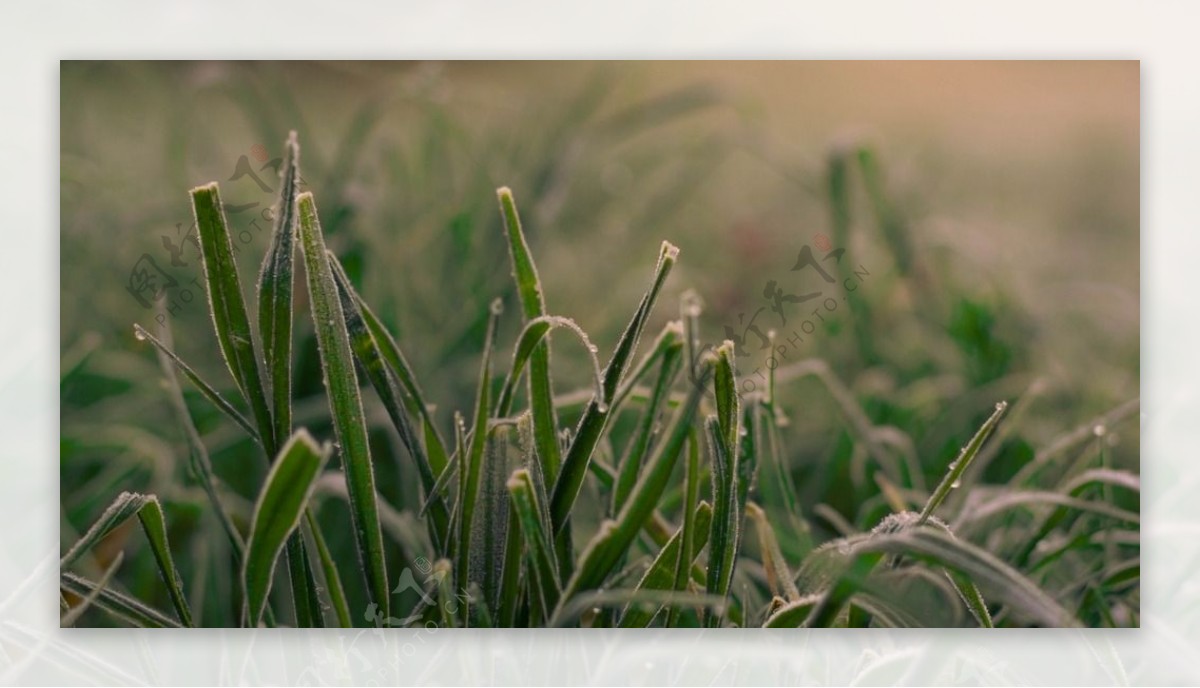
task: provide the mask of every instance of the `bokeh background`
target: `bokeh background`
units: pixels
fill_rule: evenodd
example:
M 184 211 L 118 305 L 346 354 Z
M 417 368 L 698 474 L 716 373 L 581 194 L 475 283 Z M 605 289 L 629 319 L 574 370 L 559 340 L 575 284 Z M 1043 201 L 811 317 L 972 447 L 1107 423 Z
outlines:
M 230 219 L 246 241 L 240 256 L 243 284 L 251 284 L 267 242 L 260 213 L 274 198 L 270 167 L 290 129 L 299 131 L 304 180 L 316 196 L 331 246 L 400 341 L 443 420 L 470 405 L 487 302 L 513 292 L 493 189 L 506 184 L 515 192 L 553 313 L 575 318 L 604 352 L 609 350 L 644 290 L 663 238 L 681 247 L 681 258 L 648 331 L 677 316 L 678 294 L 694 288 L 704 300 L 704 340 L 724 339 L 723 327 L 760 308 L 766 279 L 791 289 L 798 250 L 834 233 L 830 197 L 830 161 L 846 160 L 850 203 L 846 259 L 867 269 L 858 313 L 841 312 L 801 346 L 796 357 L 825 359 L 877 424 L 895 425 L 911 439 L 923 471 L 933 481 L 995 401 L 1032 395 L 1037 401 L 981 479 L 1002 483 L 1048 441 L 1139 393 L 1139 70 L 1137 62 L 201 63 L 63 62 L 61 73 L 61 486 L 63 542 L 70 542 L 121 489 L 178 494 L 184 445 L 164 399 L 154 353 L 133 338 L 132 323 L 153 324 L 156 315 L 125 290 L 132 267 L 148 253 L 181 284 L 168 299 L 178 352 L 210 379 L 227 381 L 200 291 L 181 293 L 200 272 L 190 248 L 171 266 L 191 221 L 187 189 L 216 179 L 227 203 L 248 206 Z M 861 475 L 840 410 L 817 380 L 780 386 L 791 420 L 786 439 L 802 504 L 827 503 L 864 528 L 883 504 L 877 485 Z M 188 397 L 219 474 L 249 500 L 262 475 L 237 432 L 192 396 Z M 320 429 L 326 414 L 311 334 L 298 317 L 298 421 Z M 581 353 L 564 344 L 555 348 L 557 391 L 567 393 L 588 383 Z M 1131 425 L 1105 439 L 1112 465 L 1138 471 L 1138 429 Z M 385 492 L 404 504 L 417 497 L 400 464 L 383 469 Z M 201 516 L 182 499 L 172 516 L 193 561 L 207 555 L 185 536 Z M 153 582 L 153 566 L 126 566 L 123 583 Z M 510 318 L 499 344 L 510 347 L 517 328 Z M 878 175 L 864 174 L 860 154 L 868 154 Z M 747 370 L 763 362 L 752 345 Z M 242 157 L 260 179 L 238 171 Z

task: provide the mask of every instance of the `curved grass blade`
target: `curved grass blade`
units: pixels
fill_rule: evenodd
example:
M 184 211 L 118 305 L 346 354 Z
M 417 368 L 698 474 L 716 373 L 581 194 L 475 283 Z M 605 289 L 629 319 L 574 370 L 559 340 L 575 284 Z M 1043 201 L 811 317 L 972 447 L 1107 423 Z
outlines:
M 170 549 L 165 520 L 161 505 L 156 496 L 150 495 L 138 513 L 138 518 L 149 542 L 160 573 L 178 617 L 184 627 L 193 627 L 191 612 L 183 588 L 183 584 L 176 569 Z
M 276 446 L 271 416 L 258 366 L 253 334 L 250 326 L 233 255 L 232 242 L 216 182 L 191 190 L 193 205 L 201 247 L 201 253 L 211 313 L 221 351 L 236 382 L 251 410 L 268 455 L 272 454 Z
M 328 258 L 312 193 L 298 194 L 296 203 L 299 232 L 305 262 L 310 303 L 328 397 L 345 473 L 358 552 L 368 586 L 368 599 L 376 604 L 383 618 L 390 618 L 390 599 L 373 468 L 361 399 L 344 315 Z
M 563 462 L 561 473 L 555 482 L 551 497 L 550 511 L 556 534 L 562 531 L 587 473 L 592 454 L 614 409 L 610 408 L 615 394 L 636 349 L 646 322 L 664 283 L 678 257 L 678 247 L 663 241 L 653 281 L 626 329 L 623 333 L 603 375 L 603 398 L 593 398 L 588 404 L 578 424 L 572 441 Z
M 575 334 L 583 344 L 592 361 L 597 397 L 602 393 L 602 374 L 595 354 L 596 348 L 591 342 L 586 333 L 571 319 L 558 316 L 540 316 L 528 321 L 522 331 L 514 348 L 512 366 L 502 388 L 493 417 L 505 417 L 510 413 L 517 382 L 528 361 L 531 376 L 537 373 L 534 365 L 538 352 L 552 329 L 565 328 Z M 535 415 L 534 425 L 535 441 L 537 424 Z
M 273 435 L 277 442 L 291 435 L 292 427 L 291 377 L 295 235 L 295 197 L 297 193 L 299 173 L 299 151 L 296 132 L 291 131 L 285 145 L 285 151 L 280 171 L 280 195 L 275 207 L 273 231 L 260 273 L 258 285 L 258 322 L 272 398 Z
M 864 555 L 883 553 L 903 555 L 935 563 L 964 576 L 973 583 L 986 589 L 994 601 L 1006 604 L 1046 626 L 1078 626 L 1077 620 L 1053 598 L 1020 573 L 985 550 L 936 529 L 924 528 L 912 528 L 899 533 L 883 534 L 863 540 L 854 547 L 855 554 Z
M 148 628 L 181 628 L 180 624 L 164 614 L 133 598 L 108 588 L 101 587 L 97 583 L 72 573 L 64 571 L 60 573 L 60 586 L 62 590 L 81 597 L 87 597 L 95 593 L 93 605 L 137 627 Z
M 288 539 L 297 528 L 306 509 L 317 479 L 333 449 L 327 445 L 319 447 L 306 430 L 300 429 L 289 440 L 275 460 L 256 501 L 242 574 L 246 593 L 246 612 L 251 627 L 257 626 L 267 603 L 276 563 Z
M 212 387 L 199 376 L 197 372 L 172 351 L 168 346 L 146 330 L 141 325 L 134 324 L 135 336 L 138 340 L 149 341 L 178 368 L 201 393 L 206 398 L 219 410 L 224 413 L 247 432 L 255 441 L 262 444 L 258 432 L 246 418 Z
M 538 340 L 530 356 L 530 374 L 528 384 L 530 407 L 533 417 L 533 429 L 538 455 L 543 465 L 543 471 L 549 481 L 556 481 L 561 460 L 558 442 L 558 423 L 555 411 L 550 373 L 550 343 Z M 505 228 L 517 291 L 526 323 L 546 315 L 545 299 L 535 263 L 523 232 L 511 190 L 505 186 L 496 191 Z

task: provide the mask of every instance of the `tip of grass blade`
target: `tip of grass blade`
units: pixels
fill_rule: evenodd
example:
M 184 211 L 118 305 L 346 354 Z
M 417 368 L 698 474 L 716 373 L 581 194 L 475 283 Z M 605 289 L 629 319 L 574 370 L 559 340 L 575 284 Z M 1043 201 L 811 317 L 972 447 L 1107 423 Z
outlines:
M 731 361 L 733 360 L 735 345 L 732 340 L 726 339 L 716 348 L 716 353 L 719 358 Z
M 660 266 L 664 264 L 672 264 L 677 260 L 680 249 L 669 241 L 663 240 L 660 251 Z
M 218 189 L 218 182 L 214 181 L 197 186 L 191 189 L 189 193 L 194 196 L 207 192 L 216 192 Z

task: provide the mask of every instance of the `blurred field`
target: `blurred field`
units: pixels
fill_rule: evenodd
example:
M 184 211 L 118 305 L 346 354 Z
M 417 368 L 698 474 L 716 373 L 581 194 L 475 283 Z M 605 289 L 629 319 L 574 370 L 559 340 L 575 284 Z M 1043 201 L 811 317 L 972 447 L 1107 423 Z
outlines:
M 305 182 L 318 198 L 331 247 L 403 345 L 442 419 L 470 405 L 487 302 L 513 292 L 493 189 L 507 184 L 517 195 L 552 313 L 574 317 L 602 349 L 610 348 L 643 291 L 663 238 L 681 247 L 681 259 L 647 331 L 676 318 L 679 293 L 694 288 L 705 302 L 703 340 L 718 343 L 726 326 L 762 306 L 765 280 L 794 288 L 796 253 L 833 232 L 827 179 L 831 154 L 869 150 L 882 171 L 881 194 L 911 247 L 915 268 L 905 275 L 857 166 L 853 168 L 847 257 L 870 272 L 860 293 L 869 321 L 841 311 L 788 360 L 825 359 L 876 424 L 899 426 L 913 441 L 925 476 L 934 481 L 995 402 L 1037 392 L 1015 435 L 989 466 L 983 482 L 1004 483 L 1044 443 L 1139 394 L 1139 68 L 1137 62 L 553 63 L 64 63 L 61 72 L 61 176 L 62 528 L 67 543 L 123 488 L 167 493 L 176 481 L 182 443 L 163 399 L 153 353 L 133 338 L 132 323 L 152 326 L 155 315 L 126 290 L 131 268 L 147 253 L 181 283 L 170 299 L 177 350 L 211 379 L 229 381 L 214 347 L 202 290 L 182 296 L 199 263 L 186 252 L 174 267 L 169 247 L 181 247 L 191 218 L 186 189 L 217 179 L 228 203 L 257 205 L 230 218 L 247 240 L 239 256 L 244 284 L 257 274 L 269 224 L 258 215 L 274 198 L 247 174 L 234 179 L 242 155 L 268 187 L 277 181 L 264 164 L 278 155 L 289 128 L 300 132 Z M 858 506 L 881 497 L 878 485 L 862 478 L 840 411 L 814 380 L 780 388 L 791 417 L 786 439 L 801 504 L 828 503 L 861 528 L 879 511 Z M 188 397 L 220 474 L 249 500 L 262 474 L 242 460 L 245 440 L 193 396 Z M 325 412 L 311 332 L 298 320 L 297 421 L 321 427 Z M 564 394 L 588 384 L 581 351 L 556 347 L 556 391 Z M 1104 440 L 1112 466 L 1138 472 L 1137 423 Z M 416 500 L 416 485 L 387 474 L 399 504 Z M 144 565 L 128 574 L 130 588 L 154 578 Z M 501 334 L 501 362 L 516 333 L 511 322 Z M 764 361 L 756 351 L 744 360 L 744 375 Z M 183 509 L 181 531 L 200 516 Z M 768 311 L 761 321 L 787 332 Z M 871 342 L 870 357 L 854 337 Z

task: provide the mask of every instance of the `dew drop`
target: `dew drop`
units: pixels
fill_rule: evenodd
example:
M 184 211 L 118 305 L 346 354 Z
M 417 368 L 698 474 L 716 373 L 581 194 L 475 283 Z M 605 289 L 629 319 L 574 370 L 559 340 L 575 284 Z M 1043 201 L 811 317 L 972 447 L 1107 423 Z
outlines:
M 1097 437 L 1104 437 L 1107 433 L 1107 429 L 1105 425 L 1101 424 L 1098 424 L 1093 427 L 1093 434 Z
M 135 328 L 134 332 L 135 338 L 139 341 L 145 341 L 146 337 L 143 331 L 139 328 Z
M 598 413 L 605 414 L 608 412 L 608 406 L 605 402 L 601 401 L 597 401 L 596 406 L 596 410 Z
M 597 346 L 593 344 L 589 344 L 588 347 L 589 351 L 594 354 L 598 352 L 598 348 Z
M 960 487 L 962 482 L 960 477 L 960 479 L 956 479 L 950 486 L 952 489 L 956 489 Z

